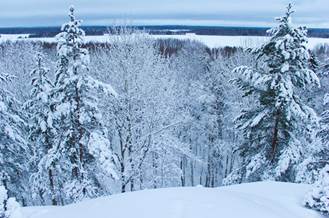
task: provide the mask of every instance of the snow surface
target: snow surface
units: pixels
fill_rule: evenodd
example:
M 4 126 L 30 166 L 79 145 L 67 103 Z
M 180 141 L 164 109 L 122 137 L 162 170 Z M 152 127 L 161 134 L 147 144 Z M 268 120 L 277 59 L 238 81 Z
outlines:
M 193 40 L 198 41 L 206 45 L 210 48 L 216 48 L 228 46 L 234 47 L 232 46 L 247 48 L 251 48 L 258 47 L 264 43 L 265 41 L 269 40 L 269 37 L 261 36 L 228 36 L 206 35 L 187 34 L 183 35 L 149 35 L 156 39 L 168 39 L 189 40 Z M 11 35 L 1 35 L 0 42 L 5 41 L 12 40 L 10 41 L 21 40 L 43 41 L 46 42 L 56 42 L 56 38 L 26 38 L 29 34 L 23 34 L 17 35 L 13 34 Z M 86 36 L 84 42 L 111 42 L 111 35 L 101 35 L 97 36 Z M 323 44 L 329 44 L 329 38 L 309 38 L 309 42 L 307 46 L 311 49 L 318 45 Z
M 111 217 L 116 218 L 222 218 L 318 218 L 323 217 L 315 211 L 303 207 L 302 202 L 306 192 L 312 187 L 308 185 L 272 182 L 260 182 L 216 188 L 191 187 L 185 188 L 172 188 L 152 190 L 147 190 L 129 193 L 114 195 L 91 200 L 86 200 L 82 202 L 62 207 L 33 207 L 23 208 L 23 214 L 28 218 L 107 218 Z

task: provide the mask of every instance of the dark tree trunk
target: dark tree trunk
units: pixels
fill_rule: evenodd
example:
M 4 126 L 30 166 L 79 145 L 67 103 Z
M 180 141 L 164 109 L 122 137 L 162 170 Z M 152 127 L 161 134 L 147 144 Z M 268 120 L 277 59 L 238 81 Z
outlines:
M 55 195 L 55 191 L 54 178 L 52 169 L 49 169 L 48 172 L 49 180 L 50 184 L 51 192 L 52 205 L 58 205 L 58 203 Z
M 272 148 L 271 153 L 271 161 L 273 162 L 275 158 L 279 139 L 278 140 L 279 124 L 279 117 L 280 113 L 278 109 L 275 115 L 275 122 L 273 131 L 273 135 L 271 147 Z

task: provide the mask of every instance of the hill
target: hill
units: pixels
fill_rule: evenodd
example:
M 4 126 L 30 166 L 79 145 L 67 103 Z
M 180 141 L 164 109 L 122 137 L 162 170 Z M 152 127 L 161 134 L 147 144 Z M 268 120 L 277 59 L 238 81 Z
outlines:
M 151 190 L 147 190 L 129 193 L 114 195 L 91 200 L 87 200 L 79 203 L 62 207 L 32 207 L 23 209 L 23 213 L 29 218 L 135 218 L 220 218 L 218 217 L 228 218 L 321 218 L 319 214 L 302 206 L 303 197 L 310 187 L 306 185 L 286 183 L 268 182 L 261 182 L 210 189 L 210 188 L 195 187 L 183 188 L 174 188 Z

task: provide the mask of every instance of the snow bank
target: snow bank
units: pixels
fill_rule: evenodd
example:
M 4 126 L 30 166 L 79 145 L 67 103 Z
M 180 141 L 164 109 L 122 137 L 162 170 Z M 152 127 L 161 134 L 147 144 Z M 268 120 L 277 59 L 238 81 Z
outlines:
M 212 189 L 199 187 L 183 188 L 175 188 L 152 190 L 147 190 L 130 193 L 115 195 L 91 200 L 87 200 L 77 204 L 70 205 L 63 207 L 34 207 L 24 208 L 23 211 L 27 218 L 134 218 L 238 218 L 319 218 L 321 217 L 317 212 L 307 209 L 302 206 L 303 197 L 310 188 L 310 186 L 297 184 L 269 182 L 262 182 L 230 186 Z

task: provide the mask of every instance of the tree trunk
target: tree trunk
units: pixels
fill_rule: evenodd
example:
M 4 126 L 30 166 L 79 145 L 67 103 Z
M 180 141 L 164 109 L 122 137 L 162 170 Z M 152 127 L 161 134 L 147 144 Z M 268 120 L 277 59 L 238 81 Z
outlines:
M 81 142 L 81 140 L 83 136 L 83 130 L 82 126 L 80 122 L 80 117 L 81 103 L 81 99 L 79 93 L 79 89 L 78 91 L 77 83 L 75 86 L 76 104 L 77 104 L 75 114 L 76 112 L 76 121 L 78 133 L 77 143 L 79 144 L 79 157 L 80 163 L 83 167 L 84 159 L 84 146 Z
M 52 205 L 56 205 L 58 204 L 55 193 L 54 179 L 52 169 L 49 169 L 48 172 L 49 180 L 50 184 L 51 192 Z
M 185 172 L 184 159 L 185 159 L 183 156 L 180 162 L 180 166 L 182 174 L 181 177 L 181 186 L 184 187 L 186 185 L 185 180 Z
M 278 142 L 278 136 L 279 128 L 278 130 L 279 121 L 279 117 L 280 113 L 278 109 L 275 115 L 275 122 L 273 131 L 273 135 L 271 147 L 272 147 L 271 156 L 271 161 L 273 162 L 275 158 Z

